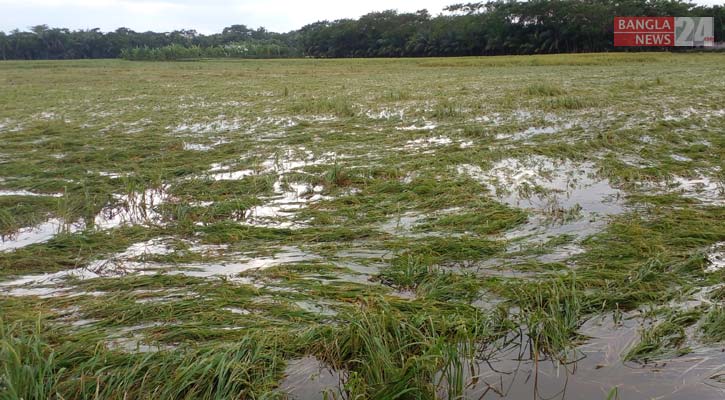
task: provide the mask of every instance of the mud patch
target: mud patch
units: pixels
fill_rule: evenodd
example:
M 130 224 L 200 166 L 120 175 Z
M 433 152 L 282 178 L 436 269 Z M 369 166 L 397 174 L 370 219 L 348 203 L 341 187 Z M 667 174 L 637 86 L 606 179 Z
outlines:
M 0 237 L 0 252 L 9 251 L 27 246 L 33 244 L 45 242 L 51 239 L 58 234 L 63 233 L 73 233 L 81 230 L 85 227 L 83 222 L 69 224 L 61 219 L 54 218 L 47 221 L 36 226 L 23 228 L 12 234 Z
M 153 225 L 162 223 L 162 215 L 155 209 L 160 205 L 170 200 L 170 196 L 166 191 L 166 185 L 161 187 L 123 195 L 115 195 L 113 204 L 103 208 L 99 214 L 94 218 L 94 225 L 96 229 L 110 229 L 125 225 Z
M 650 191 L 656 193 L 669 193 L 678 194 L 686 198 L 694 199 L 705 205 L 721 206 L 725 204 L 725 183 L 721 180 L 702 171 L 694 171 L 694 175 L 690 177 L 679 176 L 675 176 L 663 182 L 649 183 L 643 183 L 639 185 L 645 192 Z M 716 170 L 715 173 L 720 172 Z
M 123 177 L 128 177 L 132 175 L 128 173 L 121 173 L 113 172 L 101 171 L 97 173 L 100 176 L 106 177 L 110 179 L 119 179 Z
M 3 119 L 5 120 L 0 121 L 0 133 L 5 132 L 15 132 L 19 131 L 23 129 L 23 126 L 17 122 L 11 119 L 7 118 Z
M 154 322 L 122 328 L 112 334 L 106 342 L 106 346 L 112 350 L 116 350 L 128 353 L 149 353 L 167 350 L 172 350 L 176 347 L 170 345 L 154 344 L 148 344 L 145 337 L 140 331 L 150 328 L 174 325 L 168 323 Z
M 671 154 L 670 157 L 674 160 L 680 162 L 691 162 L 692 160 L 691 158 L 684 156 L 676 154 Z
M 716 272 L 721 270 L 725 268 L 725 242 L 719 242 L 711 247 L 708 251 L 707 256 L 708 265 L 705 272 Z
M 220 115 L 215 119 L 208 122 L 185 123 L 175 126 L 168 126 L 167 129 L 176 134 L 188 133 L 195 134 L 206 134 L 237 131 L 241 129 L 243 125 L 239 119 L 227 119 L 225 115 Z
M 323 398 L 325 393 L 340 395 L 340 388 L 343 377 L 341 372 L 328 368 L 324 363 L 312 356 L 307 356 L 302 358 L 291 360 L 288 363 L 284 373 L 284 377 L 280 384 L 280 391 L 287 394 L 289 399 L 305 400 L 312 399 Z
M 130 260 L 135 259 L 143 260 L 146 256 L 170 254 L 173 250 L 166 244 L 167 238 L 156 238 L 148 241 L 134 244 L 130 246 L 124 251 L 108 259 L 91 262 L 88 266 L 61 271 L 49 274 L 27 275 L 5 282 L 0 282 L 0 292 L 5 292 L 10 295 L 21 296 L 33 295 L 43 297 L 65 294 L 70 294 L 73 288 L 65 283 L 69 280 L 83 280 L 101 277 L 121 276 L 133 271 L 133 266 L 144 265 L 140 262 Z
M 194 143 L 184 142 L 183 145 L 183 149 L 187 151 L 198 151 L 202 152 L 209 151 L 222 144 L 229 143 L 229 141 L 221 139 L 209 144 Z
M 518 251 L 525 246 L 541 244 L 562 235 L 572 235 L 576 243 L 601 230 L 606 226 L 609 216 L 624 213 L 623 192 L 611 186 L 608 180 L 597 176 L 596 169 L 592 163 L 584 163 L 578 164 L 568 160 L 556 160 L 541 156 L 533 156 L 523 159 L 507 158 L 496 163 L 489 169 L 485 170 L 478 166 L 464 165 L 458 167 L 458 173 L 466 174 L 488 186 L 498 200 L 511 206 L 525 209 L 531 212 L 528 222 L 521 226 L 504 234 L 505 239 L 516 242 L 519 246 Z M 554 261 L 566 258 L 579 252 L 579 248 L 570 246 L 547 260 Z
M 303 300 L 301 301 L 296 301 L 294 304 L 299 308 L 307 312 L 323 316 L 333 316 L 337 315 L 337 311 L 335 311 L 331 306 L 334 304 L 331 302 L 319 302 Z
M 552 135 L 562 131 L 568 130 L 574 127 L 574 123 L 566 123 L 562 125 L 550 126 L 543 126 L 539 127 L 535 126 L 530 127 L 522 131 L 511 133 L 501 133 L 494 136 L 498 140 L 526 140 L 542 135 Z
M 307 166 L 326 164 L 334 161 L 338 155 L 334 153 L 326 153 L 316 158 L 313 153 L 302 146 L 295 150 L 289 149 L 274 157 L 269 158 L 262 163 L 263 172 L 277 174 L 277 179 L 273 186 L 274 193 L 271 197 L 263 198 L 264 204 L 250 208 L 246 214 L 244 223 L 255 226 L 283 228 L 300 228 L 305 224 L 294 220 L 294 214 L 308 204 L 330 198 L 322 195 L 324 188 L 319 185 L 313 185 L 306 183 L 287 181 L 286 176 L 293 172 L 301 172 Z
M 296 229 L 304 227 L 304 223 L 294 219 L 295 213 L 310 203 L 330 198 L 321 194 L 323 186 L 314 186 L 302 183 L 291 183 L 283 184 L 280 178 L 274 185 L 274 195 L 263 199 L 265 203 L 251 208 L 245 212 L 243 223 L 247 225 L 262 227 Z
M 400 127 L 396 127 L 395 129 L 401 131 L 413 131 L 420 130 L 418 131 L 425 130 L 433 130 L 437 128 L 436 124 L 430 121 L 424 121 L 421 123 L 415 124 L 407 126 Z
M 379 229 L 384 232 L 396 236 L 412 236 L 416 234 L 413 231 L 415 225 L 425 220 L 426 216 L 417 212 L 407 212 L 407 213 L 394 217 L 382 224 Z
M 444 136 L 434 137 L 422 138 L 408 141 L 405 146 L 405 148 L 412 149 L 422 149 L 431 147 L 436 146 L 444 146 L 450 144 L 454 142 L 449 138 Z
M 376 120 L 383 120 L 398 119 L 403 120 L 405 113 L 405 109 L 400 109 L 396 110 L 392 109 L 384 108 L 377 111 L 367 110 L 364 115 L 368 118 Z
M 63 193 L 37 193 L 25 190 L 4 190 L 0 189 L 0 196 L 19 196 L 42 197 L 54 197 L 58 198 L 63 197 Z
M 673 181 L 678 185 L 678 189 L 682 196 L 696 199 L 702 203 L 712 205 L 720 206 L 725 205 L 725 186 L 722 181 L 718 181 L 705 175 L 701 175 L 695 178 L 675 177 Z
M 159 273 L 178 274 L 195 277 L 208 278 L 222 278 L 243 283 L 248 283 L 245 278 L 237 276 L 242 272 L 273 267 L 280 265 L 321 260 L 319 256 L 302 251 L 295 247 L 281 247 L 274 255 L 248 258 L 241 257 L 237 260 L 208 263 L 170 264 L 143 261 L 145 256 L 156 254 L 169 254 L 172 250 L 164 243 L 164 239 L 155 239 L 151 241 L 132 245 L 125 251 L 107 259 L 92 262 L 88 266 L 66 270 L 50 274 L 30 275 L 19 277 L 10 281 L 0 283 L 0 293 L 16 296 L 26 296 L 30 295 L 48 297 L 74 294 L 72 281 L 89 279 L 118 277 L 134 274 L 151 275 Z
M 275 254 L 271 256 L 255 257 L 226 262 L 199 264 L 190 264 L 179 266 L 168 272 L 174 274 L 182 274 L 188 276 L 202 277 L 204 278 L 223 277 L 233 280 L 239 279 L 238 274 L 248 271 L 264 269 L 280 265 L 316 261 L 321 259 L 319 256 L 303 251 L 296 247 L 288 246 L 279 248 Z
M 225 172 L 221 172 L 210 175 L 211 179 L 219 181 L 231 181 L 244 179 L 245 177 L 252 176 L 257 174 L 257 172 L 253 170 L 247 169 L 248 170 L 231 171 Z
M 585 213 L 603 215 L 611 215 L 620 213 L 624 210 L 619 200 L 624 194 L 609 184 L 608 179 L 598 179 L 595 166 L 591 163 L 577 164 L 567 160 L 556 160 L 541 156 L 532 156 L 524 159 L 505 159 L 495 163 L 491 169 L 484 171 L 479 167 L 467 165 L 459 167 L 459 173 L 466 173 L 485 184 L 494 192 L 495 196 L 507 204 L 522 208 L 546 212 L 551 214 L 578 207 Z

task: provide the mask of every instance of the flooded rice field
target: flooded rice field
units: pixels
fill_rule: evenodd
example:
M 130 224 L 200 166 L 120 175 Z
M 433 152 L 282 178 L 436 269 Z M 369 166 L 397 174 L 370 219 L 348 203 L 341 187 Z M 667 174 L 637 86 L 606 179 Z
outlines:
M 723 172 L 725 80 L 702 85 L 698 76 L 722 76 L 723 54 L 653 54 L 579 55 L 457 59 L 433 68 L 417 60 L 308 60 L 170 63 L 99 61 L 0 63 L 0 204 L 0 389 L 27 398 L 63 398 L 478 399 L 725 399 L 725 182 Z

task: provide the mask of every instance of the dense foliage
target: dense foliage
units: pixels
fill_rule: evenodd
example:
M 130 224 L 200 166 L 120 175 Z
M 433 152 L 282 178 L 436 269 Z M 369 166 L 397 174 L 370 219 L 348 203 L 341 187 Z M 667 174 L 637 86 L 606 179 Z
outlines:
M 296 35 L 268 32 L 265 28 L 251 29 L 243 25 L 235 25 L 225 28 L 221 34 L 203 35 L 193 30 L 181 30 L 168 33 L 138 32 L 125 28 L 120 28 L 113 32 L 103 33 L 98 29 L 73 31 L 41 25 L 33 27 L 29 32 L 15 30 L 7 34 L 0 32 L 0 59 L 66 59 L 89 58 L 111 58 L 126 57 L 136 59 L 148 59 L 165 60 L 204 57 L 242 57 L 261 58 L 300 56 L 296 44 Z
M 25 31 L 0 32 L 0 59 L 17 59 L 123 58 L 146 60 L 165 60 L 212 57 L 262 58 L 307 56 L 316 57 L 380 57 L 492 55 L 604 51 L 612 49 L 613 17 L 619 15 L 667 16 L 714 16 L 716 42 L 723 42 L 725 11 L 723 6 L 699 6 L 679 0 L 542 0 L 514 1 L 456 4 L 446 7 L 445 13 L 434 17 L 426 10 L 409 13 L 399 13 L 392 10 L 370 13 L 359 18 L 317 22 L 287 33 L 273 33 L 263 28 L 251 29 L 242 24 L 228 27 L 218 34 L 202 35 L 193 30 L 183 30 L 167 33 L 135 32 L 124 27 L 105 34 L 98 29 L 74 31 L 40 25 Z
M 448 14 L 433 18 L 424 10 L 416 13 L 400 14 L 390 11 L 368 14 L 357 20 L 340 20 L 332 22 L 321 22 L 303 27 L 300 31 L 300 43 L 305 54 L 320 57 L 376 57 L 492 55 L 604 51 L 613 49 L 613 16 L 715 16 L 716 41 L 722 41 L 725 10 L 722 6 L 704 7 L 678 1 L 656 0 L 532 0 L 527 2 L 517 1 L 457 4 L 447 7 Z

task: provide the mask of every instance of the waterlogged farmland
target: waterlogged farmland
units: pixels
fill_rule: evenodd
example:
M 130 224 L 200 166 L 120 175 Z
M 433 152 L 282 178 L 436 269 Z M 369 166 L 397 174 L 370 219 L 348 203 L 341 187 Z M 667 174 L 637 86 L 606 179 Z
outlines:
M 116 61 L 0 62 L 0 399 L 263 398 L 409 399 L 448 398 L 522 399 L 723 399 L 725 388 L 725 55 L 646 53 L 441 59 L 218 61 L 143 63 Z

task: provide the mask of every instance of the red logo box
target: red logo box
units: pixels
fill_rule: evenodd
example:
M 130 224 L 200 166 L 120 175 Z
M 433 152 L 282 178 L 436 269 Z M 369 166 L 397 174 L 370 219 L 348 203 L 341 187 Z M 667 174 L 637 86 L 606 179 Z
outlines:
M 614 22 L 614 46 L 642 46 L 647 47 L 658 46 L 671 47 L 675 46 L 675 17 L 615 17 Z

